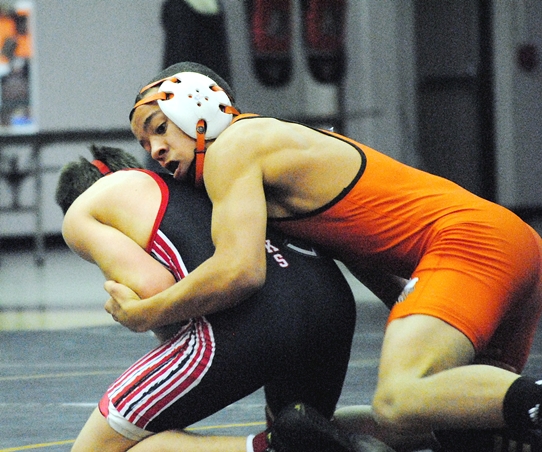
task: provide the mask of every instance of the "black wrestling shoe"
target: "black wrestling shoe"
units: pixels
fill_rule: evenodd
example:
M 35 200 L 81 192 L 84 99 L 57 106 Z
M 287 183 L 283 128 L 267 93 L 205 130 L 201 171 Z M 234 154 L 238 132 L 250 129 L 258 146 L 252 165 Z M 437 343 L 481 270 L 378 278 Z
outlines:
M 296 403 L 285 408 L 275 420 L 269 432 L 268 438 L 271 448 L 277 452 L 395 452 L 390 447 L 372 437 L 367 435 L 348 434 L 338 429 L 333 423 L 311 407 L 302 403 Z

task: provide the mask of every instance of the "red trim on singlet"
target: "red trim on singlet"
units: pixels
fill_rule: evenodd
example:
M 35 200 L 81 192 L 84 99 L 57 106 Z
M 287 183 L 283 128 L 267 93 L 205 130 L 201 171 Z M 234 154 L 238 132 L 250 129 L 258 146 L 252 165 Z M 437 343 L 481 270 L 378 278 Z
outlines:
M 162 384 L 160 392 L 155 391 L 147 397 L 147 404 L 148 408 L 144 415 L 148 420 L 152 419 L 169 406 L 188 392 L 200 382 L 209 369 L 213 359 L 215 351 L 215 344 L 211 329 L 203 326 L 197 329 L 197 345 L 190 360 L 183 359 L 187 362 L 183 368 L 177 369 L 176 362 L 179 358 L 172 360 L 163 371 L 169 370 L 169 373 L 177 373 L 178 379 L 169 378 L 167 384 Z
M 160 189 L 161 193 L 161 201 L 160 205 L 152 230 L 149 240 L 146 247 L 145 251 L 150 254 L 152 250 L 153 244 L 155 241 L 158 229 L 160 225 L 168 205 L 169 199 L 169 189 L 166 183 L 160 176 L 153 172 L 145 169 L 135 169 L 138 171 L 144 172 L 153 178 L 158 185 Z
M 107 393 L 106 393 L 99 402 L 98 407 L 101 414 L 102 414 L 106 419 L 109 414 L 109 398 Z
M 146 173 L 153 178 L 159 187 L 161 192 L 161 200 L 159 209 L 157 213 L 156 217 L 149 240 L 146 246 L 145 251 L 151 255 L 172 272 L 177 282 L 189 273 L 178 250 L 170 241 L 167 236 L 161 232 L 159 228 L 165 214 L 169 201 L 169 189 L 165 181 L 157 174 L 151 171 L 144 169 L 135 169 L 138 171 Z
M 143 429 L 165 409 L 177 401 L 193 388 L 198 385 L 210 368 L 214 357 L 216 346 L 211 326 L 204 317 L 192 320 L 182 328 L 176 336 L 147 354 L 124 372 L 108 390 L 107 393 L 111 402 L 120 415 L 129 422 Z
M 153 241 L 150 244 L 151 249 L 150 254 L 171 271 L 177 281 L 185 277 L 189 273 L 178 250 L 165 234 L 158 228 Z

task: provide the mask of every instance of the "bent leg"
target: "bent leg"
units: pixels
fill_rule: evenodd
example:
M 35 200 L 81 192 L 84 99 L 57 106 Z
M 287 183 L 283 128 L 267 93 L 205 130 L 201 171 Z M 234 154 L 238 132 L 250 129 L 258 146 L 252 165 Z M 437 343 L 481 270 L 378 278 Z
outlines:
M 132 452 L 208 452 L 246 452 L 247 437 L 210 436 L 204 436 L 191 434 L 183 431 L 167 431 L 148 437 L 129 450 Z
M 76 440 L 72 448 L 72 452 L 93 452 L 97 451 L 108 452 L 123 452 L 129 450 L 135 452 L 150 452 L 155 451 L 166 452 L 170 451 L 175 452 L 181 451 L 186 452 L 246 452 L 247 437 L 207 436 L 194 435 L 183 431 L 166 431 L 148 437 L 138 443 L 128 439 L 113 430 L 97 408 L 91 415 Z
M 136 442 L 128 439 L 118 433 L 110 427 L 107 421 L 100 412 L 97 407 L 87 421 L 77 438 L 72 448 L 72 452 L 86 452 L 101 451 L 122 452 L 131 448 Z
M 428 432 L 439 429 L 464 428 L 499 428 L 504 426 L 502 403 L 507 390 L 518 375 L 509 371 L 486 365 L 470 365 L 474 359 L 474 348 L 468 338 L 462 333 L 442 320 L 427 315 L 413 315 L 394 320 L 389 324 L 384 339 L 379 374 L 379 379 L 373 403 L 377 421 L 382 425 L 401 431 L 418 432 Z

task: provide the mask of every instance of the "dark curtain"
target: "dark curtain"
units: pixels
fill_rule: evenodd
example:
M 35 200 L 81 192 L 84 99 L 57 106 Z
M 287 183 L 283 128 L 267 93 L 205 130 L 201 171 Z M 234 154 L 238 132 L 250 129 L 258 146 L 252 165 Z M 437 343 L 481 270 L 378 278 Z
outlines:
M 165 44 L 164 67 L 183 61 L 193 61 L 204 65 L 210 68 L 230 83 L 230 61 L 227 44 L 227 36 L 224 11 L 221 6 L 217 14 L 202 14 L 195 10 L 184 0 L 166 0 L 163 5 L 162 12 L 162 21 L 165 32 Z

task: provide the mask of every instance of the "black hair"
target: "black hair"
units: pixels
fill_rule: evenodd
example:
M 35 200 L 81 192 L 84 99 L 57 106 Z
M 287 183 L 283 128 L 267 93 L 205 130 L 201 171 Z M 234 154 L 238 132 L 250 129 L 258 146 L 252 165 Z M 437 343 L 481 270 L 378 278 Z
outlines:
M 223 78 L 211 69 L 204 65 L 194 62 L 184 61 L 186 62 L 180 62 L 172 65 L 163 70 L 145 84 L 142 88 L 152 83 L 168 77 L 170 77 L 181 72 L 195 72 L 206 76 L 212 79 L 228 96 L 233 106 L 235 106 L 234 94 L 232 88 Z M 144 98 L 148 90 L 139 93 L 135 98 L 134 105 L 142 99 Z M 131 120 L 134 110 L 132 109 L 128 118 Z
M 99 169 L 84 157 L 80 157 L 79 161 L 74 161 L 67 164 L 62 168 L 56 188 L 55 199 L 57 203 L 65 214 L 77 197 L 103 176 Z M 131 168 L 144 168 L 134 156 L 119 148 L 91 145 L 90 151 L 94 159 L 102 162 L 113 172 L 124 169 Z

